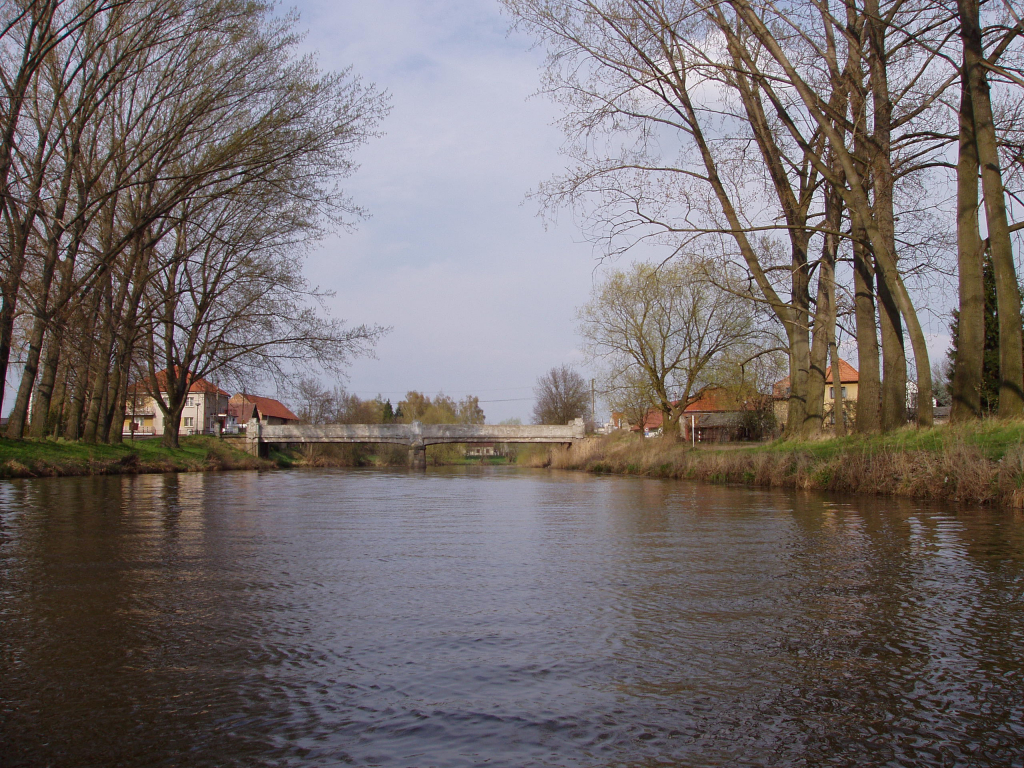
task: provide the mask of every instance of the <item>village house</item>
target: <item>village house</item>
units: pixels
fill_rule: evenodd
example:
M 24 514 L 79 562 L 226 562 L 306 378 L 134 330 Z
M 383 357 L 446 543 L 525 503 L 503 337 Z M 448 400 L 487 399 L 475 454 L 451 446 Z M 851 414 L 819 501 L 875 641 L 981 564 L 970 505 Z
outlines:
M 179 427 L 180 433 L 185 435 L 204 434 L 216 434 L 225 429 L 229 424 L 228 407 L 229 393 L 204 379 L 190 376 L 188 392 Z M 129 387 L 122 435 L 147 436 L 164 434 L 164 415 L 144 384 L 138 382 Z M 156 373 L 156 388 L 163 396 L 167 391 L 167 371 Z
M 297 423 L 301 420 L 284 405 L 280 401 L 267 397 L 242 393 L 237 393 L 230 398 L 228 405 L 228 412 L 237 425 L 235 431 L 244 430 L 251 419 L 255 418 L 265 425 L 281 425 Z
M 732 390 L 720 387 L 707 389 L 701 396 L 684 410 L 679 421 L 680 436 L 687 441 L 700 442 L 724 442 L 746 438 L 743 427 L 744 415 L 753 408 L 752 404 L 738 398 Z M 642 431 L 647 438 L 663 435 L 664 413 L 659 409 L 651 408 L 647 413 L 642 424 L 630 426 L 631 431 Z
M 840 358 L 839 363 L 840 395 L 849 418 L 850 410 L 858 397 L 859 373 L 852 365 Z M 773 386 L 773 397 L 775 401 L 775 409 L 776 417 L 780 425 L 785 425 L 788 409 L 788 400 L 790 393 L 790 378 L 787 376 Z M 824 413 L 828 424 L 834 424 L 835 407 L 837 396 L 836 387 L 833 383 L 832 375 L 832 366 L 828 366 L 825 376 L 826 384 L 824 400 Z
M 725 388 L 714 388 L 706 391 L 701 398 L 687 406 L 680 420 L 680 425 L 683 437 L 693 442 L 726 442 L 744 438 L 742 431 L 744 414 L 749 409 L 746 403 L 738 399 L 735 393 Z
M 496 443 L 479 443 L 467 445 L 465 452 L 465 457 L 478 457 L 483 458 L 501 456 L 504 454 Z

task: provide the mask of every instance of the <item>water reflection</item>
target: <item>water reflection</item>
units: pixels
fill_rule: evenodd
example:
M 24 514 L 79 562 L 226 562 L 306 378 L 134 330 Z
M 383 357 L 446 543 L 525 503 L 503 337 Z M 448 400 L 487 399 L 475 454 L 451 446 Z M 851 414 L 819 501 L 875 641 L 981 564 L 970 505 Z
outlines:
M 1021 765 L 1024 752 L 1024 613 L 1024 522 L 1014 515 L 867 498 L 851 499 L 573 474 L 455 470 L 424 475 L 365 471 L 84 478 L 0 483 L 0 765 L 553 765 Z

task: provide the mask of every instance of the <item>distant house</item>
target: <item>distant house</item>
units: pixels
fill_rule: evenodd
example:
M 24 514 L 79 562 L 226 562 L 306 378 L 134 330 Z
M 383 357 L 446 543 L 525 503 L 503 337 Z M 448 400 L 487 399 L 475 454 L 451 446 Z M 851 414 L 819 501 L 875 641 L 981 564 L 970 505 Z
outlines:
M 609 421 L 605 426 L 606 433 L 619 430 L 624 430 L 629 428 L 629 424 L 623 412 L 613 412 Z
M 735 394 L 727 388 L 712 388 L 705 391 L 700 398 L 686 407 L 679 419 L 680 434 L 685 440 L 697 442 L 723 442 L 745 438 L 742 426 L 745 413 L 753 407 L 747 403 L 737 399 Z M 651 437 L 663 434 L 664 413 L 659 409 L 651 408 L 646 414 L 642 424 L 631 427 L 633 431 L 643 431 L 645 436 Z M 674 401 L 673 406 L 678 405 L 678 401 Z
M 299 418 L 278 400 L 267 397 L 242 393 L 238 393 L 230 398 L 228 405 L 228 412 L 235 420 L 239 428 L 244 429 L 251 419 L 255 418 L 265 425 L 282 425 L 300 422 Z
M 746 403 L 738 400 L 733 392 L 724 388 L 714 388 L 706 391 L 700 398 L 685 409 L 680 420 L 683 438 L 697 442 L 726 442 L 743 438 L 742 428 L 744 415 L 749 408 Z
M 480 443 L 478 444 L 471 444 L 466 447 L 465 454 L 466 457 L 492 457 L 503 455 L 496 443 Z
M 631 432 L 642 432 L 645 437 L 656 437 L 663 434 L 664 415 L 661 409 L 652 407 L 648 410 L 640 424 L 630 425 L 629 428 Z M 677 404 L 674 401 L 673 405 Z
M 845 360 L 839 359 L 839 366 L 841 397 L 845 403 L 853 403 L 858 399 L 859 373 L 854 367 Z M 773 385 L 773 397 L 776 401 L 775 410 L 780 424 L 785 424 L 788 408 L 787 403 L 790 393 L 790 377 L 787 377 Z M 824 414 L 833 414 L 836 400 L 836 388 L 833 383 L 832 365 L 826 369 L 825 380 Z
M 187 435 L 216 433 L 224 429 L 228 420 L 228 393 L 205 379 L 188 374 L 189 387 L 179 426 L 180 432 Z M 164 429 L 164 415 L 149 392 L 155 389 L 164 396 L 168 390 L 166 370 L 157 373 L 154 382 L 147 383 L 137 382 L 129 386 L 122 435 L 150 436 L 163 434 Z

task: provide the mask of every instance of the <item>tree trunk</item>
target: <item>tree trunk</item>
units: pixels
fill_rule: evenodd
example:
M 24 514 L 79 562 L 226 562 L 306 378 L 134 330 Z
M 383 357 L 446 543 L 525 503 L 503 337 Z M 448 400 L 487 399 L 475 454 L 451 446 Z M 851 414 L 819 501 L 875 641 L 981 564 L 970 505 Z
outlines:
M 31 331 L 29 345 L 24 368 L 16 399 L 9 418 L 6 436 L 10 439 L 19 439 L 24 435 L 29 409 L 30 400 L 36 378 L 46 324 L 45 320 L 41 317 L 36 317 Z
M 48 434 L 54 437 L 60 436 L 66 423 L 66 417 L 69 411 L 68 394 L 68 379 L 69 373 L 66 358 L 62 353 L 62 360 L 58 363 L 55 383 L 51 398 L 50 417 L 49 421 L 50 427 Z
M 881 276 L 876 264 L 878 300 L 882 347 L 881 418 L 881 429 L 887 431 L 904 426 L 907 422 L 906 402 L 907 392 L 907 362 L 902 323 L 899 310 L 886 282 Z
M 108 380 L 104 409 L 99 435 L 103 443 L 112 443 L 114 431 L 120 437 L 123 426 L 123 403 L 121 399 L 122 381 L 122 371 L 115 358 L 115 362 Z M 119 406 L 122 414 L 121 422 L 115 424 L 116 416 Z
M 1016 276 L 996 134 L 984 59 L 978 0 L 958 0 L 964 67 L 974 122 L 975 140 L 980 165 L 990 249 L 995 276 L 998 309 L 1000 365 L 999 416 L 1005 418 L 1021 416 L 1024 412 L 1024 355 L 1022 351 L 1021 298 Z
M 99 321 L 102 328 L 99 340 L 94 349 L 96 377 L 93 383 L 83 434 L 83 441 L 91 443 L 96 442 L 99 435 L 100 421 L 104 399 L 107 393 L 107 383 L 110 371 L 110 363 L 113 344 L 113 335 L 110 322 L 111 308 L 111 299 L 110 292 L 112 288 L 108 274 L 106 282 L 102 289 L 104 295 L 105 311 Z
M 24 238 L 12 238 L 13 250 L 8 251 L 9 264 L 6 279 L 2 286 L 2 304 L 0 304 L 0 404 L 2 404 L 6 391 L 6 380 L 14 338 L 14 328 L 17 312 L 18 296 L 26 260 L 25 249 L 27 244 Z
M 877 311 L 874 288 L 875 283 L 874 262 L 867 233 L 856 216 L 851 215 L 852 245 L 854 281 L 854 306 L 859 375 L 856 415 L 856 430 L 864 435 L 881 431 L 881 379 L 879 363 L 880 352 L 878 341 Z M 864 159 L 870 155 L 867 134 L 867 112 L 864 94 L 864 78 L 861 53 L 863 46 L 860 41 L 865 20 L 851 4 L 847 4 L 847 30 L 856 37 L 850 43 L 845 71 L 850 83 L 850 110 L 854 148 L 853 161 L 862 180 L 862 190 L 867 194 L 866 184 L 869 177 Z
M 76 379 L 70 404 L 69 415 L 65 432 L 65 437 L 70 440 L 77 440 L 81 437 L 89 386 L 95 364 L 97 342 L 94 336 L 95 327 L 87 327 L 84 317 L 79 326 L 81 333 L 81 347 L 78 351 L 79 363 L 76 367 Z M 82 314 L 87 318 L 97 317 L 101 298 L 100 291 L 94 291 L 91 300 Z
M 869 42 L 868 55 L 872 104 L 873 126 L 871 137 L 871 177 L 874 191 L 873 210 L 876 225 L 894 262 L 898 260 L 895 239 L 894 192 L 894 175 L 891 162 L 892 105 L 888 85 L 888 55 L 885 38 L 887 29 L 881 18 L 877 0 L 865 0 L 865 32 Z M 877 281 L 883 364 L 881 403 L 881 424 L 884 431 L 904 426 L 906 422 L 907 372 L 906 351 L 900 309 L 890 287 L 895 275 L 886 275 L 884 269 L 876 263 L 876 276 L 884 278 Z
M 878 337 L 874 288 L 875 278 L 870 251 L 856 235 L 853 243 L 856 335 L 859 375 L 856 417 L 856 430 L 864 435 L 881 431 L 881 396 Z M 864 234 L 856 229 L 857 235 Z
M 186 400 L 182 397 L 176 407 L 172 410 L 164 411 L 164 424 L 162 441 L 162 445 L 167 448 L 176 449 L 180 447 L 179 433 L 181 416 Z
M 959 150 L 957 170 L 957 222 L 959 301 L 957 351 L 953 366 L 951 422 L 960 422 L 980 418 L 982 414 L 981 394 L 984 364 L 985 320 L 983 266 L 984 248 L 979 229 L 979 199 L 978 184 L 979 164 L 975 140 L 973 112 L 965 73 L 961 83 Z
M 801 437 L 807 439 L 820 435 L 824 417 L 825 376 L 827 364 L 828 350 L 826 329 L 828 313 L 827 300 L 825 296 L 825 288 L 819 267 L 819 272 L 813 330 L 808 370 L 807 406 Z
M 846 437 L 846 431 L 844 401 L 841 378 L 840 360 L 835 336 L 834 325 L 829 344 L 831 360 L 832 374 L 831 378 L 834 396 L 833 401 L 833 416 L 835 433 L 836 437 Z
M 51 404 L 55 386 L 60 358 L 60 349 L 62 340 L 59 333 L 51 333 L 43 359 L 42 372 L 36 391 L 36 398 L 30 428 L 30 433 L 33 438 L 41 439 L 46 436 L 52 425 Z
M 800 435 L 807 413 L 807 398 L 810 354 L 808 330 L 806 324 L 792 323 L 786 327 L 789 347 L 790 388 L 787 404 L 787 419 L 781 439 L 791 439 Z
M 88 391 L 89 375 L 88 377 L 89 358 L 87 358 L 85 369 L 80 372 L 72 392 L 68 418 L 64 433 L 65 439 L 78 441 L 81 437 L 81 428 Z
M 836 337 L 837 310 L 836 305 L 835 266 L 838 259 L 839 233 L 842 223 L 842 198 L 831 184 L 826 189 L 825 206 L 825 230 L 821 263 L 819 270 L 819 300 L 825 307 L 822 334 L 825 338 L 826 351 L 831 357 L 833 396 L 833 419 L 835 423 L 835 435 L 840 436 L 845 435 L 844 413 L 842 407 L 841 375 L 839 371 L 839 358 Z

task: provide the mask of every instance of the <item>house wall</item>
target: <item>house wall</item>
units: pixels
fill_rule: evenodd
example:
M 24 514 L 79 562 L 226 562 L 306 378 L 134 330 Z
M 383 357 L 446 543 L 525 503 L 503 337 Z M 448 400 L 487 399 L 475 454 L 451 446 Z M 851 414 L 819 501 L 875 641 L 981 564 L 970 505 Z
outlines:
M 226 412 L 228 397 L 216 393 L 195 392 L 187 394 L 178 433 L 184 435 L 213 433 L 217 415 Z M 163 413 L 151 397 L 140 398 L 136 411 L 136 421 L 142 428 L 135 434 L 152 435 L 163 435 L 164 419 Z M 129 402 L 122 434 L 129 435 L 132 419 L 132 403 Z
M 854 382 L 843 383 L 841 387 L 845 388 L 844 400 L 856 401 L 858 396 L 858 383 Z M 834 387 L 830 382 L 826 382 L 826 386 L 825 399 L 826 403 L 833 403 L 835 399 L 834 394 Z

